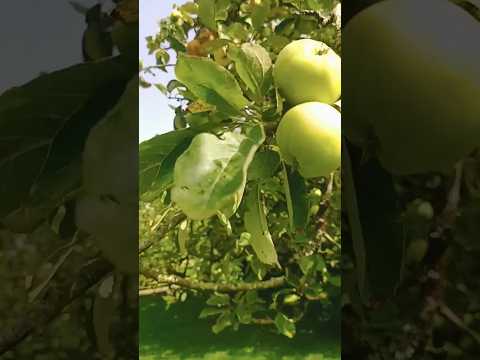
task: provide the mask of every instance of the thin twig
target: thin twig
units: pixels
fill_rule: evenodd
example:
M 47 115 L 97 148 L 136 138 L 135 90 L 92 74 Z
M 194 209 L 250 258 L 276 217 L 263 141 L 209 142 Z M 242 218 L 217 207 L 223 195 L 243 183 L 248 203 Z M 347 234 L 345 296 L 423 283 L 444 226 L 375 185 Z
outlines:
M 480 344 L 480 334 L 468 327 L 461 318 L 454 313 L 446 304 L 440 301 L 441 302 L 437 302 L 437 304 L 442 315 L 453 323 L 461 329 L 466 332 L 479 344 Z

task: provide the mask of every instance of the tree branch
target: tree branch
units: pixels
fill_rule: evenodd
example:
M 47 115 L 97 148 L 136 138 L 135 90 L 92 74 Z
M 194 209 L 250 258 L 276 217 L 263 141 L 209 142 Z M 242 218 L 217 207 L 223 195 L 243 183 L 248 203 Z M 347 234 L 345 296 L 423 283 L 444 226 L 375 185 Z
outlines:
M 275 323 L 273 319 L 269 318 L 253 318 L 251 322 L 254 324 L 259 325 L 271 325 Z
M 276 288 L 283 286 L 285 283 L 285 277 L 276 277 L 268 280 L 248 283 L 243 282 L 235 284 L 231 284 L 207 282 L 185 278 L 175 275 L 167 275 L 161 274 L 157 271 L 152 269 L 142 269 L 141 274 L 162 284 L 175 285 L 185 288 L 200 290 L 204 290 L 222 292 L 232 292 L 241 291 L 258 290 Z
M 163 295 L 167 293 L 169 289 L 167 286 L 163 286 L 163 287 L 154 288 L 140 289 L 139 292 L 139 296 L 161 295 Z

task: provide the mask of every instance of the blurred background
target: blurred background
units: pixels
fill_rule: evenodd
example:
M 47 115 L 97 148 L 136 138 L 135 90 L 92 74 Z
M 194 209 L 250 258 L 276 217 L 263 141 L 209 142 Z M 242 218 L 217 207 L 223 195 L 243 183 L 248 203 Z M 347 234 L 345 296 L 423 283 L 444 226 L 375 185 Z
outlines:
M 139 140 L 142 142 L 151 138 L 156 135 L 164 133 L 173 130 L 173 125 L 174 111 L 168 107 L 169 101 L 156 87 L 145 88 L 140 89 L 139 103 L 140 107 L 140 117 Z M 145 37 L 155 35 L 158 31 L 158 21 L 171 13 L 174 4 L 181 5 L 187 1 L 184 0 L 140 0 L 140 23 L 139 34 L 140 38 L 139 45 L 139 55 L 145 66 L 155 65 L 155 56 L 148 54 Z M 156 77 L 148 76 L 144 76 L 148 80 L 156 83 L 160 82 L 166 85 L 171 80 L 174 78 L 174 67 L 168 67 L 166 72 L 156 71 Z M 171 63 L 175 63 L 174 51 L 172 54 Z

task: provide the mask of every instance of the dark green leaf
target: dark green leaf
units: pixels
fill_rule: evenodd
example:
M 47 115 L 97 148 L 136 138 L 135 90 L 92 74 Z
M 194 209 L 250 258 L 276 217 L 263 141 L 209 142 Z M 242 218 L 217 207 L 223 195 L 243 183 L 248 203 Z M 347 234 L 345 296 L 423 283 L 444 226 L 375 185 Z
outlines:
M 26 85 L 9 90 L 0 96 L 0 172 L 2 176 L 2 185 L 0 189 L 0 218 L 15 209 L 28 198 L 31 189 L 41 175 L 55 172 L 79 157 L 83 149 L 85 139 L 92 126 L 96 124 L 115 103 L 121 94 L 129 77 L 129 72 L 118 57 L 102 61 L 86 63 L 41 76 Z
M 154 197 L 158 196 L 170 186 L 173 182 L 173 170 L 176 160 L 188 147 L 195 133 L 192 130 L 184 129 L 160 135 L 140 144 L 140 194 Z
M 290 167 L 285 166 L 285 187 L 287 203 L 290 218 L 291 232 L 303 231 L 307 224 L 309 217 L 309 203 L 308 192 L 305 180 L 298 172 Z
M 257 180 L 266 179 L 271 177 L 275 175 L 280 165 L 280 156 L 277 151 L 269 150 L 259 151 L 256 153 L 252 163 L 249 168 L 248 175 L 248 180 Z

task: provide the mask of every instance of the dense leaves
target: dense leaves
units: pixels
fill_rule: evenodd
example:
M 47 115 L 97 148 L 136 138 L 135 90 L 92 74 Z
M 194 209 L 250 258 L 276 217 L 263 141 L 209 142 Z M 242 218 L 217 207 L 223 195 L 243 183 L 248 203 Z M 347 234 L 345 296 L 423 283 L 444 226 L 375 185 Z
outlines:
M 273 67 L 279 51 L 291 41 L 304 37 L 321 40 L 339 52 L 339 12 L 333 11 L 338 2 L 296 1 L 283 2 L 274 0 L 248 1 L 198 0 L 174 8 L 171 15 L 160 22 L 159 31 L 145 40 L 156 65 L 140 67 L 143 86 L 151 86 L 154 73 L 174 66 L 176 79 L 167 84 L 154 83 L 160 91 L 159 95 L 175 99 L 175 119 L 163 119 L 174 123 L 176 130 L 140 144 L 141 217 L 140 222 L 141 248 L 147 248 L 141 255 L 141 294 L 159 293 L 169 306 L 205 292 L 209 297 L 199 317 L 206 321 L 212 318 L 212 332 L 217 333 L 246 324 L 268 325 L 286 337 L 294 337 L 302 323 L 315 306 L 321 307 L 313 316 L 319 321 L 332 320 L 340 305 L 340 174 L 337 170 L 329 176 L 304 179 L 292 166 L 287 169 L 276 144 L 275 131 L 287 107 L 273 81 Z

